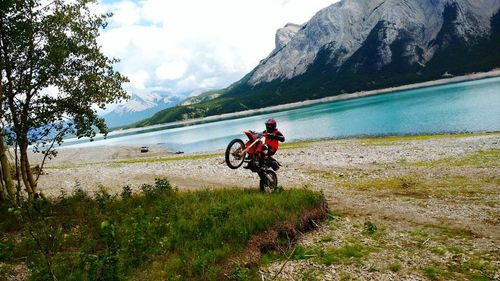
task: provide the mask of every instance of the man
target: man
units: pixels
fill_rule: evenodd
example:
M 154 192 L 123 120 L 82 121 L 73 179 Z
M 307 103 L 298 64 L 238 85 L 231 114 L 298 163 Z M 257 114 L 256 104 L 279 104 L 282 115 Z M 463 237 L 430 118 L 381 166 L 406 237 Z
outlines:
M 263 133 L 263 136 L 266 138 L 265 143 L 266 147 L 265 145 L 264 149 L 268 148 L 267 149 L 267 154 L 264 155 L 265 157 L 274 155 L 278 149 L 279 147 L 279 142 L 284 142 L 285 138 L 283 134 L 277 129 L 277 123 L 274 119 L 270 119 L 265 122 L 266 129 Z
M 261 157 L 257 158 L 258 163 L 249 162 L 244 168 L 253 170 L 253 166 L 261 169 L 261 170 L 265 169 L 264 163 L 268 163 L 269 158 L 276 153 L 279 147 L 279 142 L 284 142 L 285 139 L 282 133 L 276 128 L 277 124 L 274 119 L 270 119 L 265 122 L 266 130 L 262 133 L 265 138 L 265 142 L 263 146 L 263 149 Z M 278 165 L 276 161 L 271 161 L 271 165 Z M 277 170 L 279 166 L 275 166 L 275 170 Z

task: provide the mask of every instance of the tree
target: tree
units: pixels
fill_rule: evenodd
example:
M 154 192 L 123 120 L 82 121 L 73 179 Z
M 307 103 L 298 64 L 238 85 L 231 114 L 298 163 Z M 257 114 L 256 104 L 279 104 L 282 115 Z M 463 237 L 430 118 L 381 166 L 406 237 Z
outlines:
M 127 95 L 121 86 L 128 79 L 112 68 L 117 59 L 105 57 L 96 40 L 101 29 L 106 27 L 106 20 L 111 14 L 97 15 L 92 12 L 91 5 L 97 4 L 97 0 L 79 0 L 69 1 L 57 0 L 49 2 L 40 0 L 1 0 L 0 5 L 0 113 L 2 128 L 1 142 L 8 140 L 15 148 L 17 177 L 18 185 L 23 184 L 30 198 L 37 192 L 37 180 L 32 173 L 28 156 L 28 148 L 31 144 L 35 152 L 45 153 L 44 159 L 56 155 L 53 146 L 62 142 L 65 135 L 70 133 L 79 137 L 93 137 L 98 133 L 108 133 L 103 119 L 97 115 L 97 108 L 105 108 L 106 104 L 126 99 Z

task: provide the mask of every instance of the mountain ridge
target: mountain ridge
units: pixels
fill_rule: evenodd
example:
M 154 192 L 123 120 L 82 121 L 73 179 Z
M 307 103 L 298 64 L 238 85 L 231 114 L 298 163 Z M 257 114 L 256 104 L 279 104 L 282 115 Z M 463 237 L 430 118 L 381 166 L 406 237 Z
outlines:
M 194 104 L 179 106 L 158 113 L 151 118 L 134 124 L 134 127 L 188 119 L 280 104 L 337 95 L 342 93 L 383 88 L 438 79 L 445 73 L 456 75 L 490 70 L 500 65 L 500 56 L 496 50 L 500 49 L 500 17 L 499 13 L 500 1 L 436 0 L 404 1 L 379 0 L 375 1 L 341 1 L 320 11 L 307 23 L 289 32 L 292 36 L 279 41 L 277 36 L 285 30 L 279 29 L 276 36 L 276 48 L 248 74 L 230 88 L 223 89 L 223 94 L 213 99 Z M 330 37 L 342 39 L 332 41 Z M 351 30 L 362 30 L 357 33 Z

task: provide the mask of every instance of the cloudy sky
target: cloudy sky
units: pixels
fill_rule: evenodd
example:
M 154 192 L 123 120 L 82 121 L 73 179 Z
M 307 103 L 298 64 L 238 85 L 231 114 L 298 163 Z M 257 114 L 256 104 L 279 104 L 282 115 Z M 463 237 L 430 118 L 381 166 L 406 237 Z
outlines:
M 99 39 L 105 54 L 122 60 L 115 67 L 132 81 L 125 86 L 129 93 L 142 95 L 155 91 L 161 91 L 185 95 L 206 89 L 222 88 L 238 80 L 254 67 L 274 49 L 274 38 L 276 30 L 289 22 L 300 24 L 308 21 L 317 11 L 337 1 L 333 0 L 217 0 L 208 1 L 194 0 L 101 0 L 100 12 L 109 11 L 114 14 Z

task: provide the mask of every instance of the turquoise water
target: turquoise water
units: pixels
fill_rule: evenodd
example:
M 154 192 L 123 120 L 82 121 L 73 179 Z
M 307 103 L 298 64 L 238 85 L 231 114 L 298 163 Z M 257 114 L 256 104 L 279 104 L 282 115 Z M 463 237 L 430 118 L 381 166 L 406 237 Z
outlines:
M 106 139 L 97 139 L 93 142 L 86 141 L 70 142 L 66 145 L 77 146 L 116 145 L 162 145 L 172 151 L 197 152 L 223 149 L 232 138 L 243 138 L 242 129 L 263 130 L 265 120 L 272 117 L 277 120 L 279 128 L 289 140 L 296 140 L 330 138 L 340 138 L 357 136 L 402 135 L 469 132 L 500 131 L 500 77 L 426 88 L 348 100 L 331 102 L 290 110 L 242 118 L 168 129 L 157 129 L 156 131 L 119 133 L 111 135 Z

